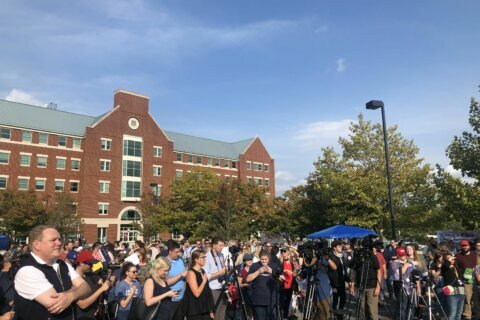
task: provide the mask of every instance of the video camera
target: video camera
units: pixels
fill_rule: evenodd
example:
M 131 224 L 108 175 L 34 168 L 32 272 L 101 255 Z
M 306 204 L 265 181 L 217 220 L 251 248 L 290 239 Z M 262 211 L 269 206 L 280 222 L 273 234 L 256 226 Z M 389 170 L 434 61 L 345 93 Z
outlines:
M 303 244 L 298 246 L 298 252 L 303 255 L 305 259 L 310 260 L 311 260 L 315 257 L 318 259 L 324 256 L 327 256 L 331 254 L 331 249 L 328 244 L 327 240 L 321 239 L 323 240 L 312 241 L 308 241 Z

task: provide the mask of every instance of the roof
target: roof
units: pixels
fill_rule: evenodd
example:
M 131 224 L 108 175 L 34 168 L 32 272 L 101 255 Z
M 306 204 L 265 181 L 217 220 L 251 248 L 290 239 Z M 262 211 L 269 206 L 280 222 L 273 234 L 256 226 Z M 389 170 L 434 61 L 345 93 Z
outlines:
M 93 125 L 101 120 L 108 112 L 96 117 L 57 110 L 15 102 L 0 99 L 0 125 L 4 125 L 29 129 L 76 136 L 84 136 L 86 128 Z M 168 138 L 174 142 L 174 150 L 187 153 L 217 157 L 227 159 L 238 159 L 240 154 L 244 153 L 249 145 L 253 142 L 253 138 L 231 143 L 204 138 L 168 131 L 164 131 Z
M 243 153 L 255 138 L 252 138 L 236 142 L 230 143 L 199 137 L 167 131 L 164 131 L 168 138 L 174 142 L 174 150 L 187 153 L 211 156 L 228 159 L 238 159 L 239 155 Z
M 78 136 L 84 136 L 86 127 L 93 125 L 105 115 L 95 117 L 57 110 L 10 101 L 0 100 L 0 124 L 5 125 L 49 132 Z

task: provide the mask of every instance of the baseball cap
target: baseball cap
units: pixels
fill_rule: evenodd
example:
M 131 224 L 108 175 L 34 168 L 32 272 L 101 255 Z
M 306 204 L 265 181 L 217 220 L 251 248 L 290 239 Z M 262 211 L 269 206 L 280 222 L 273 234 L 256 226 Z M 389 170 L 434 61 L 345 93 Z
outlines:
M 466 239 L 460 241 L 460 246 L 469 246 L 470 245 L 468 241 L 469 240 L 464 240 Z
M 77 259 L 76 260 L 77 263 L 96 262 L 95 258 L 93 256 L 91 251 L 87 250 L 82 250 L 78 255 Z
M 243 257 L 243 261 L 252 260 L 253 260 L 253 255 L 249 253 L 246 253 Z
M 405 256 L 407 255 L 406 251 L 404 247 L 400 247 L 396 249 L 396 252 L 398 256 Z

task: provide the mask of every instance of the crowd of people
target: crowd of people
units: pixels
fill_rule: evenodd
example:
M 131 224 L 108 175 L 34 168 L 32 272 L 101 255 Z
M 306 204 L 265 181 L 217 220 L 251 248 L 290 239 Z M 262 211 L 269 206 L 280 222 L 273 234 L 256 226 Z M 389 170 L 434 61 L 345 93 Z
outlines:
M 367 243 L 335 240 L 323 248 L 256 241 L 227 241 L 217 238 L 200 240 L 190 244 L 188 240 L 143 243 L 137 240 L 131 248 L 127 243 L 95 243 L 88 245 L 78 240 L 65 242 L 54 226 L 38 226 L 30 232 L 28 245 L 14 246 L 0 255 L 1 270 L 0 277 L 0 319 L 110 319 L 127 320 L 136 300 L 142 298 L 146 307 L 156 306 L 155 320 L 214 319 L 279 320 L 296 318 L 297 311 L 308 304 L 309 292 L 314 289 L 313 303 L 317 319 L 341 319 L 355 311 L 358 318 L 379 319 L 379 303 L 391 303 L 389 318 L 408 319 L 422 304 L 421 297 L 430 294 L 439 300 L 435 312 L 443 312 L 448 320 L 479 319 L 480 257 L 480 238 L 471 243 L 463 239 L 458 246 L 430 241 L 422 253 L 413 244 L 397 243 L 393 239 L 385 249 L 381 241 Z M 358 304 L 357 311 L 345 310 L 349 294 Z M 428 292 L 429 284 L 434 284 L 432 293 Z

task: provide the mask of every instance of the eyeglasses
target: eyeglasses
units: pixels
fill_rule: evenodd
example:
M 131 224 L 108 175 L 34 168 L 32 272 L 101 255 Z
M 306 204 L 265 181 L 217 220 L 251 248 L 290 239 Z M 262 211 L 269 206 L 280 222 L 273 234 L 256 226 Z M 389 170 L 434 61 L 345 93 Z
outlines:
M 134 273 L 135 274 L 138 272 L 135 270 L 130 270 L 132 271 L 128 271 Z

